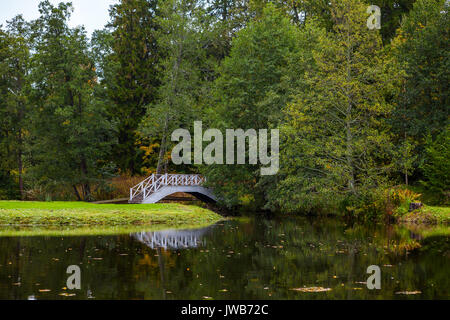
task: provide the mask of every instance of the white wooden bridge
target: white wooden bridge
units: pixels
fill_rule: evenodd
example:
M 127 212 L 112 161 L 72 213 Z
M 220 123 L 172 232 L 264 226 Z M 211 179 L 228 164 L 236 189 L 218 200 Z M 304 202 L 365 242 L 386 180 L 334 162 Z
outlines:
M 137 185 L 130 189 L 130 194 L 129 203 L 138 203 L 142 204 L 155 203 L 172 194 L 181 192 L 190 194 L 203 201 L 208 202 L 215 202 L 218 200 L 210 190 L 202 186 L 206 180 L 203 176 L 196 174 L 165 174 L 161 175 L 153 174 Z

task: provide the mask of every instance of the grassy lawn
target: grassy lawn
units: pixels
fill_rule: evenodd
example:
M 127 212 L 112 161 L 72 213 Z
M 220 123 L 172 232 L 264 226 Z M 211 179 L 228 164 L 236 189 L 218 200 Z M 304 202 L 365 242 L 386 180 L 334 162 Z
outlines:
M 138 204 L 134 205 L 96 204 L 77 202 L 34 202 L 12 201 L 0 201 L 0 226 L 131 226 L 155 226 L 162 225 L 172 227 L 176 227 L 185 225 L 194 226 L 202 226 L 214 223 L 222 219 L 221 216 L 209 210 L 194 206 L 190 206 L 178 204 Z
M 400 221 L 405 223 L 426 224 L 450 224 L 450 207 L 427 206 L 427 205 L 422 208 L 418 210 L 408 213 L 401 218 Z

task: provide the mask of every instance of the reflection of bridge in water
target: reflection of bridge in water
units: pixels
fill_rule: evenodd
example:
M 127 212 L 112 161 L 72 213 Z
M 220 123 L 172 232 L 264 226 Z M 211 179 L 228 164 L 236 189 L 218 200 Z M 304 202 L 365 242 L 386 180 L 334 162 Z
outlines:
M 209 231 L 211 227 L 206 228 L 187 230 L 170 230 L 154 232 L 141 232 L 132 234 L 132 237 L 140 242 L 153 249 L 159 248 L 170 249 L 179 249 L 194 248 L 206 245 L 205 244 L 205 239 L 201 238 Z
M 166 299 L 166 278 L 164 274 L 165 267 L 164 256 L 162 253 L 162 248 L 166 250 L 174 250 L 191 248 L 195 248 L 206 245 L 206 240 L 203 238 L 215 225 L 204 228 L 187 230 L 169 230 L 154 232 L 142 232 L 131 234 L 131 237 L 144 244 L 152 249 L 156 249 L 160 275 L 161 278 L 162 294 L 163 299 Z

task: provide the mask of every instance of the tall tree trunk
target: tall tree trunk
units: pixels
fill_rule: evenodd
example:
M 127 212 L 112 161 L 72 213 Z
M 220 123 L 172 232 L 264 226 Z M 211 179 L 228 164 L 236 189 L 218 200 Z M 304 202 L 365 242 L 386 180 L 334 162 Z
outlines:
M 23 170 L 22 151 L 22 147 L 20 144 L 19 148 L 18 157 L 17 162 L 18 160 L 18 165 L 19 183 L 19 188 L 21 196 L 21 200 L 25 199 L 24 198 L 24 194 L 23 179 Z
M 405 163 L 405 183 L 407 187 L 408 185 L 408 169 L 406 164 L 407 162 L 406 157 L 409 155 L 407 154 L 403 155 L 405 156 L 404 165 Z M 404 134 L 405 141 L 405 145 L 406 145 L 407 137 L 406 130 Z M 406 151 L 405 153 L 407 153 Z
M 21 102 L 19 110 L 19 122 L 20 126 L 19 128 L 18 147 L 17 162 L 18 162 L 19 184 L 19 188 L 21 196 L 21 200 L 25 199 L 24 198 L 23 176 L 23 134 L 23 122 L 25 110 L 24 111 L 24 106 Z M 20 88 L 22 88 L 22 85 L 20 85 Z
M 350 190 L 354 195 L 355 193 L 354 171 L 353 164 L 353 149 L 352 144 L 353 140 L 351 131 L 350 122 L 351 121 L 347 120 L 346 127 L 346 158 L 347 164 L 349 171 L 349 175 L 348 186 Z
M 87 180 L 88 174 L 88 170 L 86 160 L 84 156 L 82 156 L 81 165 L 81 170 L 84 177 L 83 177 L 85 181 L 84 181 L 82 185 L 83 193 L 83 197 L 85 201 L 89 201 L 90 199 L 91 194 L 89 182 Z
M 158 161 L 157 170 L 156 174 L 161 174 L 163 169 L 165 157 L 167 146 L 167 138 L 168 120 L 166 115 L 166 118 L 164 126 L 163 135 L 162 137 L 160 149 Z
M 81 197 L 77 189 L 76 185 L 73 185 L 73 189 L 78 201 L 82 201 Z
M 346 128 L 346 158 L 347 164 L 349 171 L 349 175 L 348 186 L 351 192 L 354 194 L 356 193 L 355 188 L 354 174 L 353 159 L 353 138 L 351 130 L 352 98 L 351 93 L 347 92 L 347 99 L 346 122 L 345 120 Z M 347 51 L 347 82 L 350 83 L 352 77 L 351 72 L 351 60 L 352 62 L 351 53 L 351 49 L 349 45 Z M 350 43 L 350 35 L 348 31 L 347 33 L 348 43 Z

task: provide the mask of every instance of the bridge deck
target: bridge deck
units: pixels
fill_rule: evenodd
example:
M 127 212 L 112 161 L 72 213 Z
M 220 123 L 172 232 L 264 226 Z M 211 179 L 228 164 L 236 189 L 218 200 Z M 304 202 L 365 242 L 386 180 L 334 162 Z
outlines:
M 216 198 L 213 194 L 212 191 L 202 186 L 207 181 L 203 176 L 196 174 L 188 175 L 190 174 L 168 174 L 160 175 L 152 174 L 142 182 L 130 189 L 130 194 L 129 203 L 155 203 L 175 193 L 181 192 L 190 194 L 198 198 L 203 201 L 210 201 L 214 202 L 218 200 Z

